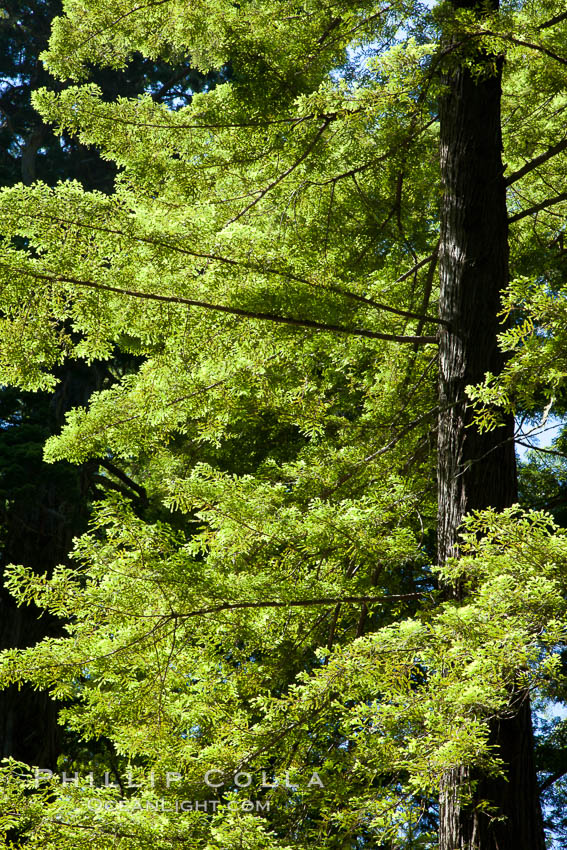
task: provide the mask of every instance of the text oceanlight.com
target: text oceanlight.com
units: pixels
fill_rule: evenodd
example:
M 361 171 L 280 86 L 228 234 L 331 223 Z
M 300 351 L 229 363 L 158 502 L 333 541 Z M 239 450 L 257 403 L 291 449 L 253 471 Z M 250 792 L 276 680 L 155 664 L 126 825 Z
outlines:
M 200 800 L 191 800 L 167 799 L 163 798 L 155 800 L 142 800 L 138 798 L 114 801 L 104 800 L 91 800 L 86 803 L 90 811 L 114 810 L 123 810 L 129 813 L 140 811 L 163 813 L 202 812 L 215 814 L 220 806 L 231 811 L 256 812 L 270 812 L 270 800 L 236 800 L 222 801 L 218 799 Z

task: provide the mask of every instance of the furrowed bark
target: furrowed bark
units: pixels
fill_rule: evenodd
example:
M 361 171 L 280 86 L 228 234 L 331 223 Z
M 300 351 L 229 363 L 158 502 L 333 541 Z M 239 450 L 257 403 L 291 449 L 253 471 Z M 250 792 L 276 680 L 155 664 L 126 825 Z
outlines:
M 500 113 L 502 59 L 477 51 L 475 74 L 463 61 L 446 74 L 446 90 L 440 105 L 441 168 L 444 193 L 441 218 L 440 267 L 440 318 L 450 326 L 442 323 L 439 336 L 438 525 L 438 556 L 440 564 L 458 553 L 458 529 L 465 513 L 489 507 L 503 509 L 518 500 L 512 417 L 508 417 L 503 427 L 482 434 L 472 422 L 472 410 L 466 396 L 466 385 L 482 382 L 486 371 L 498 375 L 504 363 L 498 345 L 500 294 L 508 282 L 509 246 Z M 504 762 L 506 778 L 489 777 L 463 766 L 443 775 L 440 799 L 440 850 L 545 850 L 544 836 L 534 762 L 531 717 L 528 693 L 511 694 L 513 716 L 492 722 L 490 733 L 495 752 Z M 454 8 L 474 8 L 477 3 L 455 0 Z M 493 811 L 489 812 L 478 806 L 485 800 Z M 492 0 L 492 9 L 498 9 L 498 0 Z

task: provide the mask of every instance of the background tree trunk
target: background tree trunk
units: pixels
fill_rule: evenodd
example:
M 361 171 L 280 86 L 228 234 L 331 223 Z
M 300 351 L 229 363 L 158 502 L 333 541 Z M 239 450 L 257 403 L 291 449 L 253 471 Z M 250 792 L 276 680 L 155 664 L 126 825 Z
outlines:
M 490 506 L 501 510 L 518 500 L 512 416 L 508 417 L 503 427 L 482 435 L 472 423 L 472 412 L 465 393 L 467 385 L 481 382 L 486 372 L 499 373 L 504 361 L 497 344 L 501 290 L 508 284 L 508 228 L 505 185 L 503 175 L 500 103 L 502 59 L 478 52 L 476 74 L 472 74 L 469 67 L 457 64 L 445 77 L 447 89 L 440 105 L 441 165 L 444 193 L 441 220 L 440 266 L 440 317 L 451 324 L 440 332 L 438 464 L 438 555 L 440 563 L 457 553 L 458 529 L 465 512 Z M 525 693 L 515 695 L 515 716 L 492 723 L 491 740 L 506 766 L 506 780 L 473 774 L 467 767 L 457 769 L 444 775 L 440 799 L 440 850 L 544 850 L 545 844 L 535 769 L 529 696 Z M 484 799 L 503 820 L 495 820 L 477 805 Z M 456 8 L 474 8 L 474 2 L 453 2 Z M 470 792 L 469 801 L 461 800 L 461 789 Z

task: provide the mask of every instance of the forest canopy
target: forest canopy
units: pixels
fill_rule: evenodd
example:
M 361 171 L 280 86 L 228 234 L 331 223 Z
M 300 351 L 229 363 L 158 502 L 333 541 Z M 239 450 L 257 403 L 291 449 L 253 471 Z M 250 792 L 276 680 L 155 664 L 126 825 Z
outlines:
M 45 573 L 22 561 L 5 569 L 6 587 L 19 605 L 34 604 L 62 622 L 59 633 L 0 653 L 1 685 L 30 685 L 56 698 L 67 744 L 53 773 L 13 760 L 3 763 L 0 824 L 8 847 L 171 848 L 461 850 L 542 850 L 564 835 L 565 724 L 539 722 L 535 746 L 531 708 L 564 703 L 567 620 L 567 538 L 562 522 L 565 441 L 556 441 L 553 470 L 534 454 L 518 480 L 513 444 L 518 431 L 566 414 L 567 15 L 561 2 L 437 2 L 159 0 L 145 4 L 66 0 L 41 61 L 57 81 L 33 92 L 33 106 L 57 135 L 97 150 L 116 170 L 112 192 L 73 180 L 20 182 L 0 192 L 0 382 L 21 392 L 55 392 L 69 363 L 107 364 L 94 392 L 67 412 L 63 427 L 45 442 L 44 461 L 96 467 L 102 489 L 90 508 L 90 524 L 60 565 Z M 93 77 L 96 68 L 120 72 L 139 59 L 193 68 L 203 85 L 160 101 L 153 91 L 109 98 Z M 529 495 L 542 488 L 556 495 L 540 503 Z

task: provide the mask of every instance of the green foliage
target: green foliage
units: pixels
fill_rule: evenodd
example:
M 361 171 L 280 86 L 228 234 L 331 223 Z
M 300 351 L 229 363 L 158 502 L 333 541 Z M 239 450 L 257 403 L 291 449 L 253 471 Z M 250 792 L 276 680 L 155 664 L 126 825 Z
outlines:
M 276 848 L 435 847 L 433 798 L 443 770 L 465 764 L 500 770 L 489 740 L 489 718 L 510 715 L 524 690 L 555 699 L 561 691 L 561 652 L 565 643 L 567 538 L 546 514 L 515 509 L 477 513 L 466 521 L 461 558 L 436 570 L 431 538 L 435 524 L 436 268 L 440 193 L 436 110 L 444 70 L 466 59 L 469 41 L 506 53 L 503 141 L 511 173 L 525 171 L 510 182 L 514 281 L 506 297 L 502 344 L 511 354 L 504 377 L 470 390 L 488 427 L 496 424 L 496 407 L 536 413 L 563 393 L 562 239 L 564 200 L 537 210 L 566 171 L 566 146 L 531 169 L 525 165 L 563 137 L 565 64 L 559 55 L 566 25 L 537 29 L 560 4 L 507 4 L 499 16 L 451 15 L 448 3 L 431 12 L 418 3 L 313 2 L 165 3 L 117 9 L 93 1 L 66 3 L 45 58 L 51 71 L 80 83 L 58 91 L 39 90 L 33 100 L 43 118 L 120 166 L 114 195 L 86 191 L 76 182 L 16 186 L 0 194 L 2 347 L 0 380 L 25 388 L 52 388 L 62 359 L 110 360 L 118 349 L 140 364 L 69 413 L 64 429 L 46 445 L 47 460 L 123 462 L 144 485 L 152 517 L 116 494 L 97 505 L 90 531 L 76 541 L 72 561 L 47 578 L 17 564 L 10 569 L 8 588 L 21 605 L 32 601 L 65 621 L 65 635 L 1 654 L 0 680 L 4 685 L 29 682 L 65 701 L 60 722 L 86 744 L 99 738 L 112 742 L 115 779 L 133 770 L 141 788 L 24 782 L 5 769 L 6 826 L 40 847 L 115 847 Z M 175 109 L 148 96 L 107 100 L 85 77 L 90 62 L 120 68 L 135 52 L 172 61 L 189 53 L 203 73 L 230 63 L 231 78 Z M 209 800 L 203 778 L 209 769 L 222 772 L 218 811 L 175 811 L 175 800 Z M 276 788 L 262 787 L 261 770 L 289 777 Z M 435 590 L 436 582 L 458 586 L 460 598 L 449 601 Z M 242 769 L 255 775 L 248 789 L 233 779 Z M 271 804 L 260 812 L 241 807 L 248 799 Z M 86 753 L 73 763 L 81 772 L 95 761 Z M 167 772 L 182 775 L 168 788 Z M 541 280 L 533 272 L 543 254 Z

